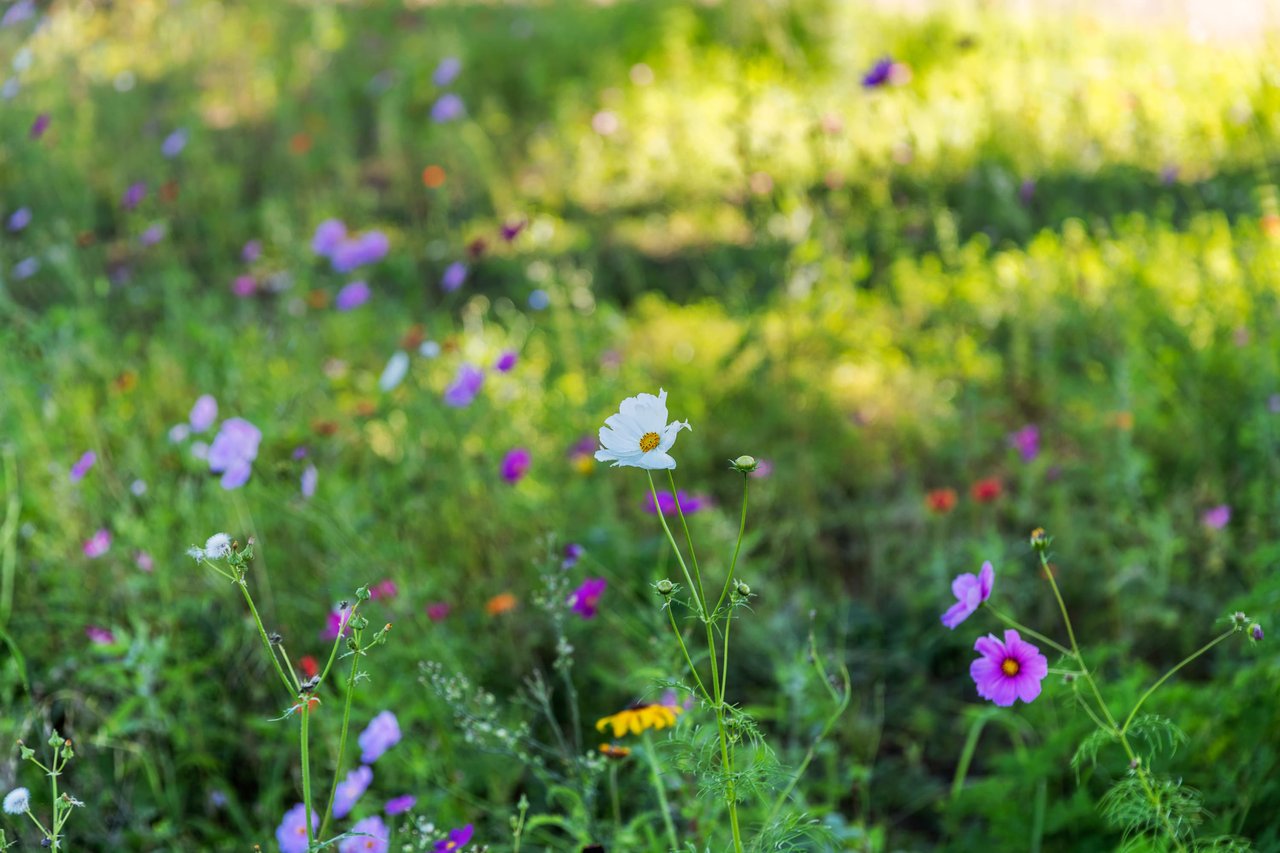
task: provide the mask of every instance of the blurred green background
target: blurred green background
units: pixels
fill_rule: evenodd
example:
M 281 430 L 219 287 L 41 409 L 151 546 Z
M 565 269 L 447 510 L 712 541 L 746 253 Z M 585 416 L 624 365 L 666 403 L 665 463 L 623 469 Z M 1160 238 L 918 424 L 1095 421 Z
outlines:
M 399 591 L 370 608 L 396 627 L 357 700 L 357 723 L 392 708 L 406 738 L 376 766 L 378 797 L 410 792 L 436 827 L 475 823 L 478 840 L 507 851 L 519 797 L 538 815 L 567 809 L 529 767 L 471 744 L 418 665 L 433 660 L 498 696 L 510 725 L 535 716 L 520 702 L 531 673 L 551 671 L 561 629 L 572 643 L 583 725 L 646 696 L 682 671 L 650 584 L 672 569 L 639 472 L 589 463 L 578 450 L 626 395 L 667 389 L 672 417 L 693 423 L 675 447 L 679 486 L 713 501 L 690 520 L 714 572 L 733 543 L 741 485 L 724 460 L 749 452 L 770 463 L 755 481 L 742 574 L 758 596 L 735 632 L 729 698 L 758 716 L 781 763 L 796 766 L 831 708 L 807 661 L 811 629 L 822 656 L 849 666 L 854 697 L 799 784 L 792 805 L 828 830 L 797 850 L 1107 850 L 1123 843 L 1095 802 L 1127 765 L 1117 749 L 1078 778 L 1067 762 L 1091 725 L 1052 676 L 1037 703 L 993 713 L 968 680 L 972 641 L 993 619 L 942 629 L 951 576 L 993 560 L 1005 608 L 1054 637 L 1061 633 L 1026 534 L 1047 527 L 1063 592 L 1119 710 L 1238 607 L 1269 625 L 1280 596 L 1276 515 L 1280 468 L 1280 217 L 1274 180 L 1280 131 L 1280 71 L 1266 33 L 1194 40 L 1172 22 L 1011 13 L 999 3 L 957 3 L 915 14 L 838 0 L 589 3 L 60 2 L 5 6 L 0 126 L 0 413 L 5 491 L 0 560 L 0 742 L 42 739 L 55 725 L 80 747 L 65 784 L 87 803 L 71 823 L 73 850 L 273 850 L 276 823 L 298 797 L 295 747 L 241 600 L 183 554 L 216 530 L 259 540 L 255 594 L 295 656 L 323 654 L 326 613 L 360 584 L 392 580 Z M 1147 710 L 1175 719 L 1190 741 L 1161 767 L 1205 795 L 1204 835 L 1239 834 L 1280 851 L 1276 655 L 1229 642 L 1178 676 Z M 170 438 L 202 393 L 264 433 L 248 484 L 225 491 L 195 445 L 214 434 Z M 329 217 L 389 236 L 386 260 L 344 277 L 311 251 L 312 232 Z M 600 615 L 590 622 L 537 603 L 569 542 L 586 548 L 573 574 L 609 580 Z M 614 850 L 648 849 L 610 824 L 604 800 L 583 806 L 585 833 Z M 471 406 L 447 407 L 441 397 L 464 362 L 488 372 Z M 716 810 L 674 769 L 671 793 L 687 829 Z M 643 764 L 619 765 L 629 816 L 653 807 Z M 584 839 L 546 825 L 524 848 L 579 850 Z M 509 450 L 528 448 L 532 467 L 516 484 L 499 474 Z M 368 304 L 336 311 L 340 287 L 367 280 Z M 4 746 L 0 783 L 37 786 Z M 1036 428 L 1038 452 L 1020 454 L 1009 435 Z M 395 387 L 383 371 L 398 350 L 410 365 Z M 90 449 L 98 461 L 78 483 L 68 471 Z M 896 64 L 878 86 L 863 78 L 884 57 Z M 519 605 L 495 617 L 485 603 L 504 592 Z M 440 286 L 453 263 L 468 267 L 460 289 Z M 971 765 L 956 774 L 967 736 L 980 733 Z M 451 56 L 462 70 L 443 86 L 432 78 Z M 102 529 L 111 543 L 91 558 L 84 544 Z M 309 499 L 298 483 L 310 464 L 319 484 Z M 506 350 L 519 354 L 511 372 L 491 369 Z M 970 491 L 984 479 L 1000 486 L 990 501 Z M 1226 525 L 1206 524 L 1205 512 L 1226 505 Z

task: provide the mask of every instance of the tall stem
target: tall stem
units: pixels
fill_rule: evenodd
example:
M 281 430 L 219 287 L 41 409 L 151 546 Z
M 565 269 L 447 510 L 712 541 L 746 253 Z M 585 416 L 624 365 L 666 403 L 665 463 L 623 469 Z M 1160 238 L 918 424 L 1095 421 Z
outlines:
M 688 547 L 694 576 L 698 585 L 699 595 L 703 603 L 704 619 L 710 619 L 711 615 L 706 606 L 708 600 L 704 589 L 692 538 L 678 495 L 672 471 L 667 469 L 668 477 L 672 492 L 672 498 L 677 510 L 677 514 L 680 520 Z M 659 515 L 663 514 L 660 505 L 656 505 Z
M 302 705 L 300 731 L 300 742 L 305 823 L 309 848 L 315 841 L 312 819 L 311 792 L 309 757 L 309 736 L 310 696 L 304 694 L 301 698 Z
M 1064 655 L 1075 658 L 1075 653 L 1048 637 L 1019 623 L 993 606 L 988 601 L 982 603 L 990 612 L 1007 625 L 1022 633 L 1037 639 Z
M 1120 730 L 1122 733 L 1127 732 L 1132 721 L 1146 700 L 1166 681 L 1181 669 L 1235 633 L 1235 628 L 1231 628 L 1217 637 L 1173 667 L 1149 688 L 1139 699 L 1129 714 Z
M 678 563 L 684 575 L 691 594 L 694 598 L 700 618 L 706 612 L 702 599 L 699 598 L 698 593 L 680 550 L 668 525 L 659 503 L 655 485 L 651 473 L 645 472 L 648 474 L 650 489 L 661 525 L 674 551 Z
M 658 766 L 651 738 L 647 729 L 642 736 L 645 754 L 651 769 L 653 785 L 659 801 L 662 818 L 668 835 L 672 851 L 678 851 L 680 847 L 674 824 L 671 817 L 670 809 Z
M 346 687 L 338 752 L 329 796 L 323 816 L 319 836 L 324 839 L 332 813 L 337 787 L 341 776 L 348 734 L 350 716 L 360 651 L 352 650 L 352 664 Z M 354 637 L 358 650 L 361 633 L 357 632 Z
M 296 691 L 280 664 L 278 657 L 274 651 L 251 595 L 248 591 L 246 581 L 241 576 L 236 583 L 247 603 L 254 620 L 264 646 L 287 693 L 291 696 L 296 695 Z
M 744 489 L 740 520 L 740 526 L 736 543 L 727 578 L 716 606 L 717 612 L 722 605 L 731 588 L 745 530 L 749 491 L 749 480 L 744 475 Z

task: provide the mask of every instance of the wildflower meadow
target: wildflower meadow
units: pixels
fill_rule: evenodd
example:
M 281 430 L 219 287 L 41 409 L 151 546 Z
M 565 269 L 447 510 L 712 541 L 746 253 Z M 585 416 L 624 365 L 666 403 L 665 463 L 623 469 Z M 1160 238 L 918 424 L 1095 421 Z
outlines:
M 261 0 L 0 0 L 0 850 L 334 853 L 912 851 L 1280 851 L 1280 663 L 1274 651 L 1280 571 L 1280 66 L 1271 4 L 1224 0 L 1209 21 L 1183 4 L 898 3 L 887 0 Z

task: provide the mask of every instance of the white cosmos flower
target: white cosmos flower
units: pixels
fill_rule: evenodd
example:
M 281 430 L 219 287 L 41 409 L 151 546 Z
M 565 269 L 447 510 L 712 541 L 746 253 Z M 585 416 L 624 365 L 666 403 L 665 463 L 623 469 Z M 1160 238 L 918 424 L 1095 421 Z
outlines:
M 599 439 L 602 446 L 595 454 L 596 461 L 611 461 L 614 466 L 631 466 L 650 470 L 673 469 L 677 463 L 668 453 L 681 429 L 692 429 L 688 422 L 667 422 L 666 392 L 661 388 L 658 397 L 645 393 L 625 399 L 621 404 L 618 413 L 609 417 L 599 432 Z
M 3 799 L 3 810 L 6 814 L 13 815 L 20 815 L 25 813 L 29 807 L 29 792 L 27 788 L 23 787 L 12 789 Z

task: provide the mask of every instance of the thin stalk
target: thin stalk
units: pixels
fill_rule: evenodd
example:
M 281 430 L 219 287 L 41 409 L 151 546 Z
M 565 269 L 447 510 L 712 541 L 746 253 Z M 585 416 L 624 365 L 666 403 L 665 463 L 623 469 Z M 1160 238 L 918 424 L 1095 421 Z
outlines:
M 647 730 L 642 735 L 645 754 L 651 770 L 653 785 L 659 801 L 662 818 L 671 846 L 671 850 L 676 851 L 680 849 L 678 838 L 670 813 L 668 802 L 658 766 L 650 734 Z
M 708 692 L 700 677 L 698 672 L 692 661 L 683 638 L 682 634 L 675 621 L 672 607 L 668 604 L 665 608 L 669 615 L 671 625 L 679 645 L 697 685 L 706 701 L 713 704 L 714 699 Z
M 1149 688 L 1139 699 L 1129 714 L 1120 730 L 1122 733 L 1126 732 L 1137 713 L 1147 699 L 1166 681 L 1181 669 L 1235 633 L 1235 628 L 1231 628 L 1217 637 L 1173 667 Z
M 46 838 L 52 838 L 51 834 L 43 825 L 28 807 L 26 813 L 39 829 L 42 835 Z
M 661 511 L 655 486 L 651 472 L 647 472 L 651 491 L 662 528 L 673 548 L 679 565 L 685 577 L 688 586 L 696 604 L 700 617 L 706 612 L 702 602 L 699 598 L 691 576 L 680 551 L 671 532 L 664 515 Z
M 619 827 L 622 826 L 620 802 L 617 783 L 618 765 L 616 761 L 611 761 L 609 777 L 609 786 L 613 817 L 615 825 Z
M 0 626 L 7 626 L 12 609 L 16 568 L 16 536 L 18 531 L 21 502 L 17 479 L 15 452 L 12 447 L 5 447 L 4 452 L 4 463 L 7 497 L 6 513 L 3 528 L 0 528 L 0 548 L 3 548 L 3 554 L 0 558 Z
M 1074 652 L 1044 635 L 1019 623 L 993 606 L 988 602 L 982 603 L 990 612 L 1007 625 L 1012 628 L 1037 639 L 1064 655 L 1074 658 L 1076 657 Z
M 707 599 L 702 580 L 691 534 L 679 500 L 673 474 L 671 469 L 667 469 L 668 476 L 673 498 L 689 550 L 694 576 L 698 585 L 698 590 L 703 606 L 704 618 L 709 620 L 711 616 L 706 607 Z M 657 505 L 655 495 L 655 507 L 662 516 L 661 506 Z
M 740 527 L 728 575 L 716 606 L 716 612 L 722 606 L 725 598 L 728 594 L 732 584 L 742 542 L 744 536 L 748 502 L 749 488 L 749 479 L 744 476 L 744 489 L 740 520 Z
M 302 705 L 300 731 L 300 742 L 305 822 L 309 849 L 315 840 L 312 820 L 311 791 L 309 757 L 309 721 L 311 700 L 309 696 L 301 696 Z
M 339 746 L 332 783 L 330 787 L 330 792 L 322 820 L 320 832 L 320 838 L 324 837 L 331 817 L 337 788 L 341 774 L 348 736 L 350 715 L 360 653 L 353 650 L 352 655 L 352 664 L 347 684 L 343 710 L 343 717 L 340 734 Z M 360 636 L 358 633 L 355 637 L 358 648 Z
M 240 578 L 236 583 L 247 603 L 256 625 L 259 631 L 260 637 L 279 677 L 287 692 L 291 696 L 296 695 L 296 690 L 284 672 L 274 651 L 252 598 L 248 590 L 244 579 Z
M 283 656 L 285 663 L 285 671 L 290 677 L 294 685 L 296 691 L 301 691 L 301 685 L 297 677 L 296 671 L 288 655 L 283 643 L 279 647 L 280 654 Z
M 48 774 L 51 780 L 52 798 L 51 802 L 53 811 L 51 820 L 52 832 L 50 836 L 51 849 L 55 851 L 60 850 L 60 843 L 58 835 L 59 827 L 56 819 L 58 810 L 58 778 L 62 768 L 66 764 L 65 759 L 60 767 L 59 760 L 62 750 L 62 746 L 56 746 L 52 764 L 54 769 Z

